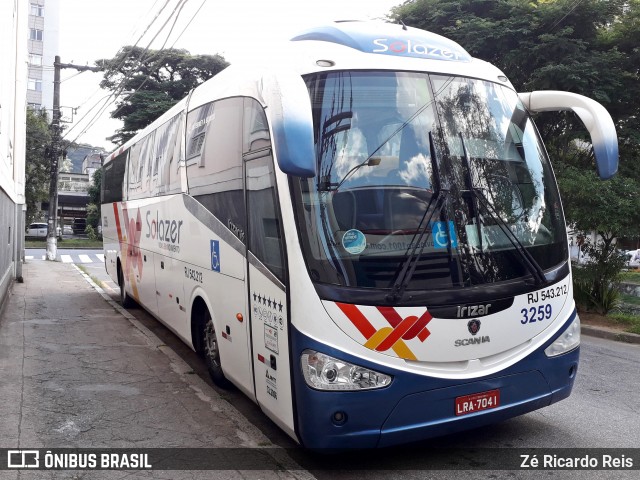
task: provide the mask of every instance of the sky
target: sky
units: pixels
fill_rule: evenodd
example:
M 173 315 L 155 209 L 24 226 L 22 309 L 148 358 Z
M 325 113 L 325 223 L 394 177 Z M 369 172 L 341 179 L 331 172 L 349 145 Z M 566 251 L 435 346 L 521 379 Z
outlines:
M 93 65 L 96 59 L 114 57 L 121 46 L 137 43 L 141 47 L 160 48 L 166 41 L 166 47 L 184 48 L 193 54 L 220 54 L 231 63 L 268 55 L 269 48 L 289 38 L 308 27 L 337 20 L 368 19 L 383 18 L 394 5 L 402 4 L 404 0 L 234 0 L 222 2 L 215 0 L 60 0 L 60 37 L 59 41 L 61 62 L 79 65 Z M 110 92 L 99 88 L 101 73 L 86 72 L 78 74 L 75 70 L 62 69 L 61 106 L 65 115 L 76 109 L 65 133 L 65 139 L 89 144 L 110 150 L 116 147 L 105 139 L 121 126 L 120 122 L 110 118 L 109 113 L 114 109 L 113 105 L 100 114 L 101 107 L 109 100 Z M 162 28 L 169 15 L 176 7 L 180 11 L 175 26 L 171 31 L 173 18 Z

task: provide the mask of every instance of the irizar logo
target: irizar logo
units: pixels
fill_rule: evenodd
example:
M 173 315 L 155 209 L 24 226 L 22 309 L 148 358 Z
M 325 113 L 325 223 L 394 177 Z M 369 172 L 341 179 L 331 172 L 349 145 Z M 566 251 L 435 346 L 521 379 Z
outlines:
M 491 304 L 486 304 L 485 305 L 457 306 L 457 317 L 462 318 L 488 315 Z

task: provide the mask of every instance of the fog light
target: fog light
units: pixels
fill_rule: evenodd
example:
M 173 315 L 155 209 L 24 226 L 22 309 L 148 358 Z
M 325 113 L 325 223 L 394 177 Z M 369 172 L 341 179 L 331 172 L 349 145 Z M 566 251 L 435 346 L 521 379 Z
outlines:
M 574 378 L 574 375 L 575 377 L 577 371 L 577 367 L 576 365 L 572 365 L 569 371 L 569 378 Z
M 347 418 L 347 415 L 343 412 L 337 411 L 339 412 L 335 412 L 332 416 L 332 420 L 334 424 L 338 425 L 342 425 L 346 422 Z

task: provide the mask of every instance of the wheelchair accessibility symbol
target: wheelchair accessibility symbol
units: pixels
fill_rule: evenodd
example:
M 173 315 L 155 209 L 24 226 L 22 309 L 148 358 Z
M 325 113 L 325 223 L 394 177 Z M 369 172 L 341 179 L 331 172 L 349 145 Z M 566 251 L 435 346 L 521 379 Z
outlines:
M 219 241 L 215 240 L 210 240 L 211 250 L 211 267 L 213 271 L 220 272 L 220 260 L 219 245 Z
M 443 222 L 439 221 L 437 222 L 433 222 L 432 227 L 432 233 L 434 248 L 447 248 L 450 244 L 452 248 L 457 248 L 457 239 L 453 221 Z

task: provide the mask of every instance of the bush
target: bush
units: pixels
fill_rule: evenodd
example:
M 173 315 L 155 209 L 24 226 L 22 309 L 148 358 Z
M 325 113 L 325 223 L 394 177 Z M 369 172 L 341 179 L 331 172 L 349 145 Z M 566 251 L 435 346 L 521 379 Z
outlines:
M 85 232 L 90 240 L 94 240 L 92 241 L 98 240 L 98 236 L 95 230 L 91 225 L 87 225 L 85 229 Z
M 626 257 L 610 244 L 601 241 L 594 245 L 587 243 L 584 247 L 589 259 L 585 265 L 574 268 L 573 282 L 574 288 L 574 298 L 579 309 L 586 311 L 595 311 L 601 314 L 606 314 L 620 304 L 619 286 L 622 279 L 621 269 L 625 266 Z

